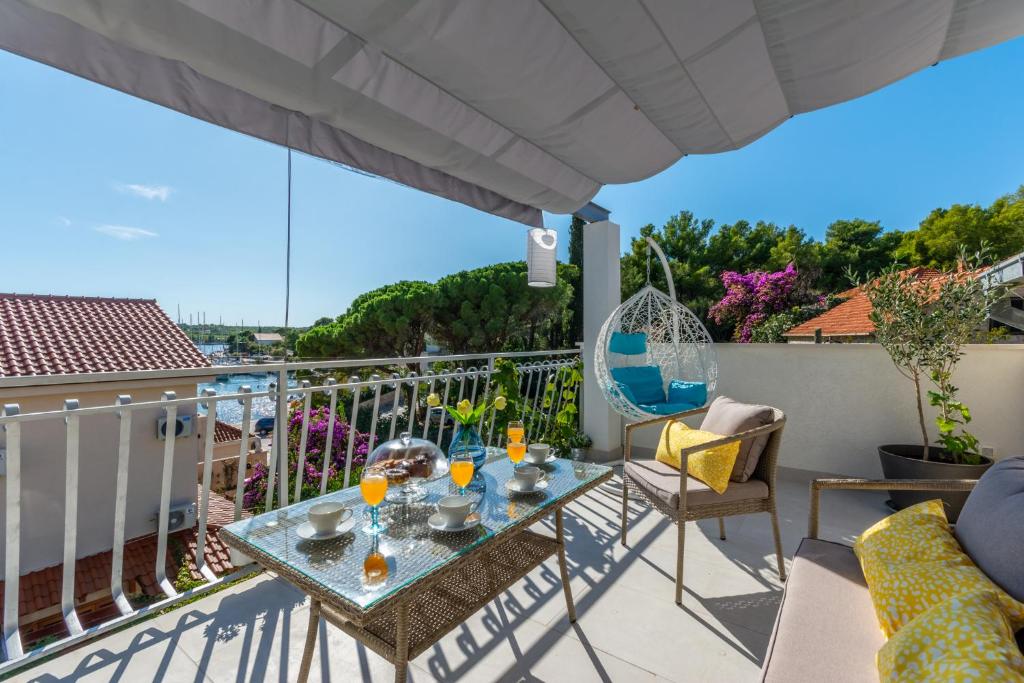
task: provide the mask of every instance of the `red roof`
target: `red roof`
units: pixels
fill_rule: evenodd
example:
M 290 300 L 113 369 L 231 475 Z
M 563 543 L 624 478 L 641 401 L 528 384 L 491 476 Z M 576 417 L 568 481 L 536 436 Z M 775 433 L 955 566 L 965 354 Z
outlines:
M 0 377 L 209 367 L 210 362 L 153 300 L 0 293 Z
M 20 626 L 27 642 L 49 635 L 67 635 L 60 612 L 63 564 L 24 574 L 19 581 L 19 612 Z M 111 599 L 110 591 L 112 552 L 107 551 L 75 560 L 75 599 L 83 624 L 87 628 L 119 614 Z M 128 541 L 124 548 L 122 576 L 124 589 L 131 601 L 133 596 L 161 597 L 163 593 L 157 582 L 155 568 L 157 538 L 156 534 Z M 233 521 L 234 504 L 223 497 L 211 491 L 204 555 L 207 565 L 218 576 L 232 572 L 228 547 L 218 537 L 219 528 Z M 167 576 L 173 582 L 178 573 L 180 561 L 187 562 L 192 580 L 203 579 L 196 565 L 197 527 L 169 535 L 166 565 Z M 0 581 L 0 603 L 3 598 L 4 582 Z
M 214 442 L 218 444 L 227 442 L 238 441 L 242 438 L 242 430 L 236 426 L 216 420 L 215 425 Z
M 820 329 L 823 337 L 848 336 L 865 336 L 874 334 L 875 328 L 870 318 L 872 306 L 865 293 L 858 288 L 853 288 L 836 295 L 846 300 L 820 315 L 790 329 L 783 334 L 787 337 L 814 337 L 816 329 Z M 942 277 L 943 273 L 937 270 L 921 267 L 915 267 L 902 272 L 908 277 L 912 277 L 920 281 L 929 281 Z

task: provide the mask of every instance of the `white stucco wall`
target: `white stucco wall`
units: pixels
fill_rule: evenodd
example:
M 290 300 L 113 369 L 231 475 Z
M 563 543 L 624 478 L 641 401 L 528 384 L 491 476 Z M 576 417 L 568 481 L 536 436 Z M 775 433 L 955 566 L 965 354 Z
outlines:
M 63 558 L 66 444 L 64 421 L 59 419 L 22 424 L 21 574 L 61 563 Z M 78 529 L 77 557 L 83 557 L 111 549 L 113 541 L 114 496 L 119 429 L 119 420 L 113 413 L 80 418 Z M 126 540 L 157 531 L 155 518 L 159 506 L 164 442 L 156 438 L 156 422 L 164 413 L 160 408 L 135 410 L 133 417 L 127 505 Z M 174 390 L 180 398 L 196 395 L 196 383 L 174 386 L 118 383 L 105 385 L 69 385 L 57 387 L 10 389 L 0 392 L 0 404 L 19 403 L 22 413 L 63 409 L 63 398 L 78 398 L 82 407 L 114 404 L 118 394 L 131 394 L 134 403 L 159 400 L 164 390 Z M 171 494 L 171 506 L 196 501 L 196 462 L 202 442 L 193 416 L 193 436 L 179 438 L 176 444 Z M 0 477 L 0 530 L 6 526 L 6 494 Z M 179 414 L 195 414 L 194 408 L 179 408 Z M 0 430 L 0 448 L 5 446 L 4 435 Z M 8 550 L 5 543 L 0 558 Z
M 887 443 L 918 443 L 920 439 L 912 384 L 896 371 L 884 350 L 874 344 L 719 344 L 720 394 L 742 401 L 773 405 L 788 414 L 780 460 L 780 466 L 816 471 L 870 477 L 881 477 L 876 446 Z M 953 377 L 963 401 L 972 409 L 973 419 L 969 429 L 979 437 L 983 445 L 994 448 L 997 459 L 1024 453 L 1024 401 L 1024 345 L 971 345 Z M 637 435 L 635 442 L 639 447 L 650 449 L 656 446 L 659 430 L 649 429 Z M 929 432 L 934 439 L 933 409 L 926 405 Z

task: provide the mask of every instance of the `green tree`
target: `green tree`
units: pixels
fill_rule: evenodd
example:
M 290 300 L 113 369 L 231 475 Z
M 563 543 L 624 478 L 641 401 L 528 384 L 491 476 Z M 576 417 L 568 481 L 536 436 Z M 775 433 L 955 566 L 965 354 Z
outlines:
M 585 223 L 582 219 L 574 215 L 570 224 L 569 253 L 569 264 L 576 267 L 576 276 L 570 283 L 573 288 L 573 298 L 571 304 L 571 319 L 568 339 L 569 343 L 579 342 L 583 340 L 583 289 L 582 282 L 583 260 L 583 246 Z
M 304 357 L 343 357 L 350 356 L 365 357 L 420 356 L 424 350 L 426 332 L 433 319 L 433 303 L 437 293 L 436 285 L 421 281 L 401 281 L 362 294 L 353 301 L 348 310 L 333 323 L 312 328 L 297 341 L 297 354 Z
M 572 286 L 565 280 L 566 267 L 560 266 L 558 283 L 552 288 L 531 288 L 526 283 L 526 263 L 521 261 L 497 264 L 451 274 L 438 281 L 434 309 L 435 324 L 430 328 L 430 335 L 454 353 L 492 352 L 525 348 L 538 349 L 541 340 L 550 341 L 552 325 L 563 331 L 568 322 L 568 306 L 572 296 Z
M 709 237 L 706 260 L 711 267 L 719 272 L 730 270 L 743 273 L 755 270 L 765 270 L 772 257 L 772 252 L 784 235 L 784 231 L 774 224 L 758 221 L 753 227 L 746 220 L 741 220 L 731 225 L 723 225 Z M 784 268 L 789 262 L 780 264 L 780 269 Z
M 833 292 L 850 288 L 849 272 L 858 280 L 881 271 L 893 262 L 895 253 L 902 240 L 902 233 L 895 231 L 885 232 L 879 222 L 860 219 L 834 221 L 826 230 L 825 240 L 820 249 L 822 271 L 817 285 L 826 292 Z

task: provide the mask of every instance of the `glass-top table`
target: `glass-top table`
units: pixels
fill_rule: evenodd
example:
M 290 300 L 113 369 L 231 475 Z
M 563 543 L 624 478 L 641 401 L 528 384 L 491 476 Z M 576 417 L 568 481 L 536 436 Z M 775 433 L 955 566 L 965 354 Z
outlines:
M 421 501 L 409 505 L 385 503 L 380 510 L 388 530 L 376 538 L 362 531 L 368 511 L 356 486 L 233 523 L 222 530 L 222 540 L 312 596 L 310 626 L 299 679 L 304 680 L 315 643 L 316 629 L 321 615 L 396 664 L 396 680 L 404 680 L 406 663 L 553 554 L 558 554 L 570 620 L 575 617 L 565 564 L 562 534 L 562 509 L 564 505 L 611 477 L 610 467 L 561 459 L 540 466 L 546 473 L 546 487 L 532 494 L 510 494 L 505 485 L 512 477 L 512 465 L 501 449 L 490 449 L 488 461 L 476 474 L 466 493 L 474 498 L 480 525 L 462 532 L 435 531 L 426 524 L 441 497 L 458 492 L 448 477 L 423 484 L 428 496 Z M 296 528 L 307 520 L 309 506 L 324 501 L 338 501 L 352 508 L 357 519 L 353 530 L 331 540 L 313 541 L 300 539 Z M 552 537 L 530 531 L 527 527 L 551 513 L 555 514 L 556 534 Z

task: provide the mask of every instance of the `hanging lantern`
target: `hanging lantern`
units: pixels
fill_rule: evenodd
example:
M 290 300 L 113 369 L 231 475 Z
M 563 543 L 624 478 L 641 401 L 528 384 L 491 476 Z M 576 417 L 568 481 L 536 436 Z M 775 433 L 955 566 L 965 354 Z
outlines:
M 554 229 L 533 228 L 528 231 L 527 249 L 528 285 L 532 287 L 554 287 L 557 280 L 557 261 L 556 257 L 557 233 Z

